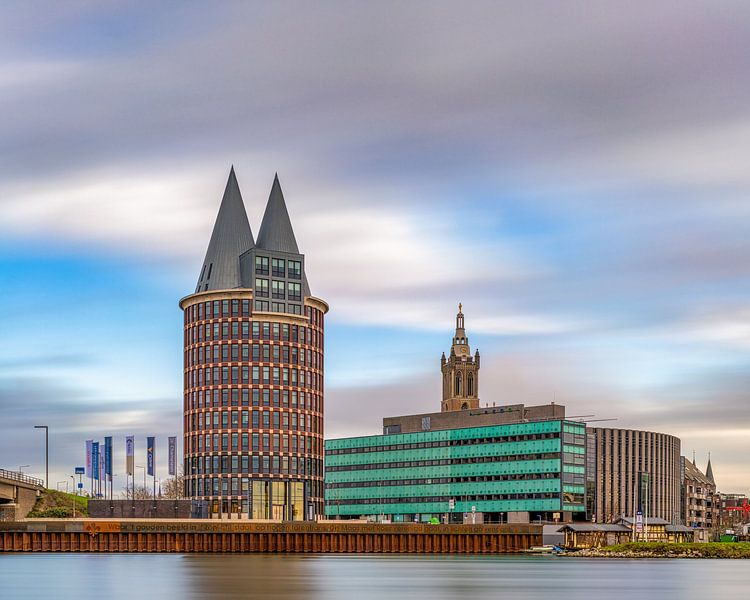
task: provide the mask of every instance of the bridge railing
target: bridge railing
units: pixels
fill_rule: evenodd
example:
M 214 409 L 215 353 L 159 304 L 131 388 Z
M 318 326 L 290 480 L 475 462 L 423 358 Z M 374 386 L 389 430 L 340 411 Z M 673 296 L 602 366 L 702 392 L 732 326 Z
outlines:
M 44 487 L 44 480 L 32 477 L 16 471 L 11 471 L 4 469 L 0 469 L 0 478 L 8 480 L 17 481 L 23 483 L 40 487 Z

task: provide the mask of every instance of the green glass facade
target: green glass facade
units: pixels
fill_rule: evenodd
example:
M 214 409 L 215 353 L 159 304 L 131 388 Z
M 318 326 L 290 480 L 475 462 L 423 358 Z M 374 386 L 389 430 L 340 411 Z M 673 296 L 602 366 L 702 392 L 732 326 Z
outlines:
M 585 513 L 585 424 L 558 419 L 514 424 L 325 440 L 325 513 L 328 518 L 369 516 L 389 518 L 395 521 L 418 519 L 424 520 L 450 513 L 457 515 L 471 511 L 473 507 L 491 520 L 508 512 L 550 513 L 559 512 Z M 455 504 L 450 510 L 451 499 Z

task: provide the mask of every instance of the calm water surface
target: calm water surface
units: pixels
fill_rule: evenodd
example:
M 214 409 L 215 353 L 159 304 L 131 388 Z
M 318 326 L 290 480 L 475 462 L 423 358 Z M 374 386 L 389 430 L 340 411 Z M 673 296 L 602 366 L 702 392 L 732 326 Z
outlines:
M 425 599 L 460 598 L 464 600 L 562 598 L 607 600 L 656 598 L 671 599 L 750 599 L 750 560 L 622 560 L 503 556 L 498 557 L 376 555 L 248 555 L 0 554 L 0 598 L 11 600 L 18 598 L 95 598 L 140 600 L 154 598 L 169 599 L 242 598 L 295 599 Z

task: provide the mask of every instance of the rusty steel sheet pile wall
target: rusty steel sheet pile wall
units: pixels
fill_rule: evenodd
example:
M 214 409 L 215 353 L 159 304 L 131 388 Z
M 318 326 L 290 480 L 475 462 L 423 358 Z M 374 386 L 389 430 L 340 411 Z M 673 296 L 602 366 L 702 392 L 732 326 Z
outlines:
M 13 523 L 0 523 L 0 552 L 129 552 L 290 553 L 459 553 L 486 554 L 517 553 L 542 544 L 542 526 L 528 524 L 471 526 L 461 525 L 296 523 L 245 523 L 170 521 L 28 521 Z

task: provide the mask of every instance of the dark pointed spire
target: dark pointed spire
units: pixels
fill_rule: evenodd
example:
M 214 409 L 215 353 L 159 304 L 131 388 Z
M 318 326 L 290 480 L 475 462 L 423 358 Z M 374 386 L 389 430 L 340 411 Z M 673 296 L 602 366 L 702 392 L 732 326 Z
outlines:
M 211 290 L 231 289 L 241 287 L 239 256 L 254 246 L 253 237 L 234 170 L 232 166 L 210 240 L 195 292 Z
M 711 460 L 710 458 L 710 454 L 709 452 L 708 462 L 706 470 L 706 477 L 711 483 L 715 485 L 715 482 L 712 470 Z
M 299 254 L 298 248 L 289 216 L 277 174 L 276 173 L 258 235 L 257 247 L 268 250 Z

